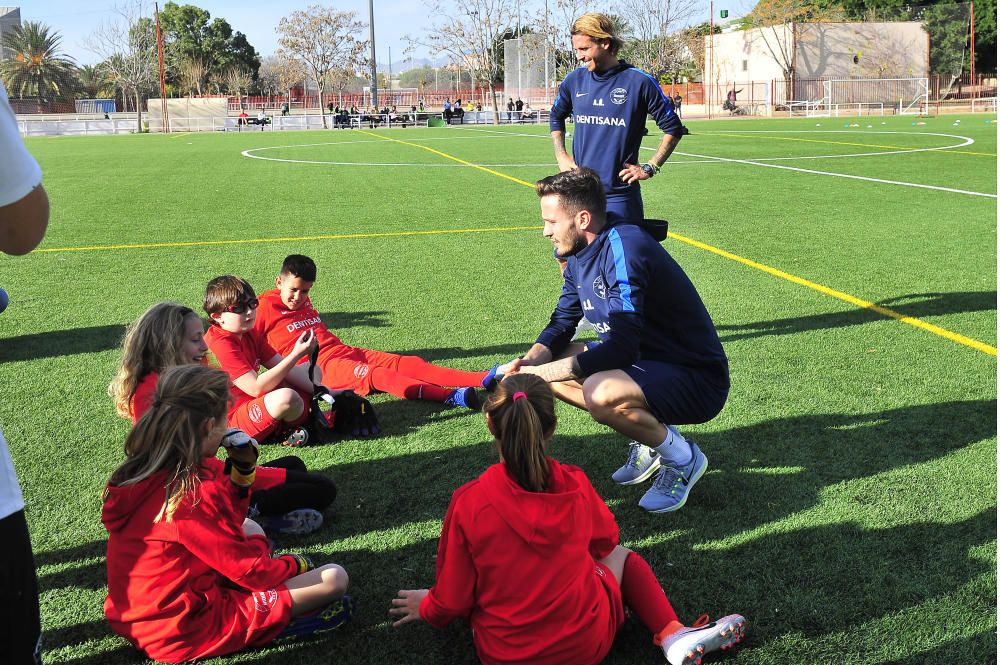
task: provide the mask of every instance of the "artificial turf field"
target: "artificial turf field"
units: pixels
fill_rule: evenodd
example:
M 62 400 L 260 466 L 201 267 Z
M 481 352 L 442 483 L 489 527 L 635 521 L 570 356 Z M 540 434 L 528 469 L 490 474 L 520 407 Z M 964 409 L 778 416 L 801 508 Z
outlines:
M 584 468 L 617 517 L 623 541 L 652 564 L 682 620 L 739 611 L 749 619 L 748 637 L 736 652 L 712 657 L 728 663 L 996 663 L 996 283 L 996 115 L 955 117 L 689 122 L 691 131 L 661 174 L 643 186 L 647 216 L 669 218 L 673 235 L 664 245 L 691 276 L 713 316 L 730 360 L 733 387 L 725 411 L 708 424 L 683 428 L 704 450 L 711 465 L 682 511 L 648 516 L 635 506 L 645 487 L 616 487 L 608 476 L 625 460 L 625 440 L 564 404 L 551 454 Z M 152 303 L 169 298 L 198 308 L 206 281 L 219 274 L 238 273 L 261 290 L 269 288 L 285 254 L 312 255 L 321 270 L 312 297 L 327 324 L 350 345 L 408 353 L 464 369 L 483 369 L 525 351 L 547 320 L 560 286 L 549 242 L 542 237 L 533 181 L 556 171 L 545 126 L 279 132 L 30 139 L 27 145 L 42 165 L 53 211 L 47 239 L 28 257 L 0 257 L 0 280 L 12 303 L 0 317 L 0 419 L 20 477 L 38 567 L 46 663 L 133 663 L 145 660 L 103 622 L 105 531 L 100 522 L 100 491 L 121 456 L 127 424 L 116 416 L 105 389 L 117 366 L 122 329 Z M 341 491 L 320 532 L 280 546 L 345 565 L 361 609 L 357 622 L 321 640 L 294 642 L 210 662 L 452 664 L 476 662 L 468 627 L 460 622 L 441 632 L 420 624 L 393 631 L 385 611 L 396 590 L 432 585 L 437 538 L 450 494 L 497 459 L 481 415 L 376 395 L 384 437 L 301 449 L 303 460 L 337 480 Z M 642 625 L 629 621 L 606 662 L 619 664 L 664 662 Z M 267 446 L 264 460 L 288 451 Z

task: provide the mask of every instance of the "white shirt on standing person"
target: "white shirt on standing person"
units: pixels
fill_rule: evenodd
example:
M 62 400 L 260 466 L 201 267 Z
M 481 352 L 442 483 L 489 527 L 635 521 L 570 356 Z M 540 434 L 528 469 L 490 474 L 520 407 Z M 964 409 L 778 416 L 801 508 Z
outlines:
M 0 209 L 23 199 L 34 191 L 41 182 L 42 172 L 38 164 L 25 147 L 19 133 L 15 115 L 10 107 L 6 90 L 0 82 L 0 166 Z M 0 520 L 23 509 L 24 502 L 6 440 L 0 430 Z M 0 225 L 0 233 L 6 232 Z

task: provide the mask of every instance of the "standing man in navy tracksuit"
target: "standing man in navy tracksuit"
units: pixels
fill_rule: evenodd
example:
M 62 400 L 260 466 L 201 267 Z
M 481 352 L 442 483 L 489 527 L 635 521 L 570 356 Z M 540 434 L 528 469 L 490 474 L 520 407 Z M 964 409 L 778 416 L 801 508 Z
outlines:
M 670 512 L 683 506 L 693 484 L 701 477 L 709 463 L 696 444 L 685 439 L 673 425 L 707 422 L 722 410 L 729 392 L 728 362 L 711 319 L 691 281 L 664 248 L 645 229 L 628 221 L 612 222 L 605 213 L 607 203 L 601 177 L 592 169 L 580 168 L 550 176 L 536 183 L 544 225 L 544 235 L 553 242 L 557 258 L 566 260 L 562 292 L 549 323 L 527 354 L 496 370 L 497 374 L 534 373 L 548 381 L 557 397 L 588 412 L 598 421 L 633 439 L 628 460 L 612 477 L 618 484 L 633 485 L 659 473 L 651 488 L 638 505 L 651 512 Z M 600 342 L 570 343 L 580 318 L 587 318 L 597 333 Z
M 671 99 L 665 96 L 652 76 L 616 58 L 623 41 L 614 34 L 611 20 L 603 14 L 587 13 L 578 18 L 571 27 L 572 43 L 578 60 L 586 66 L 572 71 L 562 83 L 550 116 L 550 128 L 559 169 L 565 171 L 581 166 L 589 167 L 599 174 L 608 198 L 608 218 L 611 223 L 624 219 L 637 221 L 645 218 L 639 182 L 653 177 L 669 157 L 681 137 L 683 129 Z M 664 134 L 654 155 L 644 163 L 640 162 L 639 151 L 647 116 L 651 116 Z M 571 116 L 575 123 L 571 157 L 565 147 L 565 120 Z

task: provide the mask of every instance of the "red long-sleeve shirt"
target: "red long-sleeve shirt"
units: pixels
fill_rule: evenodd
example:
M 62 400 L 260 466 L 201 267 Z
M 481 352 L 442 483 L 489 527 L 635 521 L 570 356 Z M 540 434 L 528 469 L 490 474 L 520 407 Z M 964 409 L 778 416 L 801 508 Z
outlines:
M 237 488 L 228 482 L 218 482 L 215 469 L 205 466 L 194 498 L 185 499 L 170 521 L 154 521 L 164 502 L 167 471 L 162 471 L 136 484 L 111 487 L 101 515 L 109 534 L 107 555 L 108 591 L 104 612 L 113 630 L 122 635 L 157 661 L 178 662 L 233 652 L 245 647 L 264 644 L 276 637 L 291 619 L 291 599 L 282 583 L 299 572 L 293 557 L 271 558 L 266 537 L 248 537 L 241 531 L 246 501 L 240 501 Z
M 621 605 L 620 592 L 613 578 L 595 565 L 595 560 L 608 555 L 618 543 L 618 528 L 611 513 L 580 469 L 550 459 L 550 479 L 547 492 L 526 492 L 508 474 L 502 463 L 492 466 L 477 479 L 458 489 L 453 496 L 443 524 L 436 566 L 436 583 L 419 607 L 422 618 L 437 628 L 460 616 L 469 618 L 477 651 L 483 664 L 586 664 L 600 662 L 611 647 L 617 627 L 613 604 Z

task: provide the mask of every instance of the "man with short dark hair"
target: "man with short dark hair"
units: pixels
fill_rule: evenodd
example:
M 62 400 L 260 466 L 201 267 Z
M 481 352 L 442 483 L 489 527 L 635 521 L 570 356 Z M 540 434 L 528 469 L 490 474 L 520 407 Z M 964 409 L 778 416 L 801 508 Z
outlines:
M 690 489 L 707 468 L 707 458 L 693 442 L 686 441 L 674 425 L 708 422 L 722 410 L 729 392 L 728 362 L 711 318 L 689 278 L 664 248 L 643 227 L 625 222 L 612 222 L 607 219 L 605 193 L 599 175 L 591 169 L 579 168 L 544 178 L 536 183 L 544 226 L 543 234 L 553 242 L 557 258 L 566 260 L 562 293 L 549 322 L 526 355 L 499 369 L 499 373 L 533 373 L 549 381 L 557 397 L 590 413 L 598 421 L 633 439 L 627 463 L 615 472 L 613 479 L 621 485 L 637 484 L 658 472 L 655 482 L 638 505 L 651 512 L 669 512 L 683 507 Z M 577 345 L 570 342 L 581 318 L 587 318 L 597 333 L 600 341 Z

